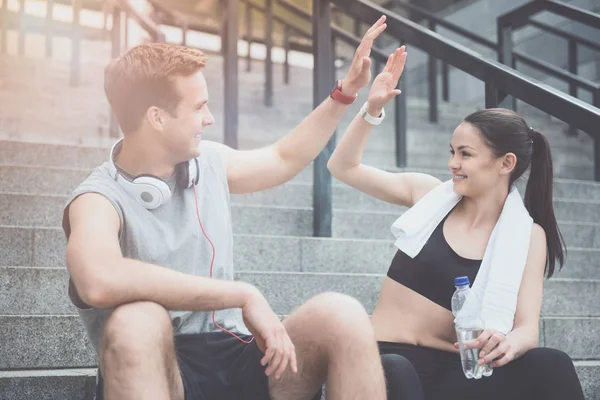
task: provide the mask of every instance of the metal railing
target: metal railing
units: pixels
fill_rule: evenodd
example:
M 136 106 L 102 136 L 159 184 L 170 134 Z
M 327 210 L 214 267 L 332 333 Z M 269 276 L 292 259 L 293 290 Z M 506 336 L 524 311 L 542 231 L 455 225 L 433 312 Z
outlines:
M 584 89 L 590 91 L 594 100 L 600 95 L 600 84 L 578 76 L 578 46 L 584 46 L 600 52 L 600 43 L 596 43 L 585 38 L 532 19 L 532 17 L 541 12 L 547 11 L 600 30 L 600 16 L 592 12 L 570 5 L 553 0 L 535 0 L 502 15 L 497 19 L 498 41 L 497 52 L 499 61 L 517 68 L 517 62 L 521 62 L 567 82 L 569 86 L 569 92 L 571 96 L 578 97 L 578 89 Z M 527 26 L 532 26 L 541 30 L 562 38 L 568 40 L 568 72 L 561 69 L 549 63 L 534 59 L 514 50 L 513 33 L 517 30 Z M 575 131 L 575 127 L 571 125 L 570 132 Z
M 576 98 L 578 88 L 593 92 L 600 89 L 600 84 L 577 75 L 577 45 L 583 45 L 600 51 L 600 44 L 591 41 L 529 18 L 533 14 L 541 10 L 553 11 L 573 20 L 593 22 L 596 27 L 600 27 L 599 17 L 591 12 L 550 0 L 536 0 L 508 13 L 498 19 L 499 33 L 501 24 L 517 18 L 521 26 L 528 24 L 569 40 L 569 70 L 567 71 L 520 51 L 512 49 L 512 58 L 509 58 L 511 67 L 517 69 L 517 62 L 522 63 L 569 84 L 569 93 Z M 496 52 L 499 53 L 499 44 L 443 19 L 430 12 L 419 7 L 400 0 L 390 0 L 381 6 L 387 9 L 400 8 L 410 12 L 415 18 L 424 20 L 429 29 L 436 31 L 437 27 L 441 27 L 462 37 Z M 435 58 L 430 54 L 428 58 L 428 80 L 429 118 L 431 122 L 437 122 L 438 109 L 437 64 Z M 442 96 L 444 101 L 449 101 L 449 89 L 448 64 L 442 61 Z M 516 103 L 511 107 L 516 110 Z M 524 13 L 528 14 L 523 17 Z
M 81 39 L 86 38 L 99 40 L 103 39 L 103 33 L 96 29 L 82 26 L 79 21 L 82 8 L 82 0 L 74 0 L 70 1 L 73 11 L 72 22 L 68 23 L 55 20 L 53 16 L 55 0 L 47 0 L 46 7 L 46 18 L 41 18 L 25 13 L 26 0 L 19 0 L 19 8 L 16 13 L 9 10 L 7 0 L 3 0 L 0 10 L 0 27 L 1 31 L 0 48 L 0 54 L 7 54 L 7 30 L 12 29 L 18 30 L 17 43 L 17 53 L 20 57 L 25 54 L 25 37 L 27 32 L 36 32 L 45 36 L 45 57 L 51 58 L 53 52 L 52 43 L 54 36 L 62 36 L 71 38 L 71 55 L 70 86 L 78 86 L 81 79 L 81 68 L 80 64 L 81 54 Z
M 8 9 L 8 0 L 3 0 L 0 12 L 0 29 L 2 29 L 0 44 L 0 52 L 4 54 L 7 50 L 6 32 L 10 28 L 18 28 L 18 54 L 22 56 L 25 52 L 25 31 L 38 32 L 45 35 L 45 57 L 52 57 L 53 50 L 52 41 L 55 36 L 64 36 L 71 39 L 71 53 L 70 86 L 79 86 L 81 79 L 81 39 L 105 40 L 107 37 L 106 33 L 110 30 L 111 49 L 111 57 L 115 59 L 128 45 L 128 24 L 130 19 L 135 21 L 150 37 L 150 41 L 165 42 L 165 36 L 150 17 L 140 12 L 126 0 L 105 0 L 92 5 L 94 10 L 104 12 L 104 29 L 91 28 L 81 25 L 80 17 L 83 6 L 91 6 L 84 0 L 47 0 L 46 7 L 46 17 L 42 19 L 25 13 L 26 0 L 19 0 L 19 9 L 15 16 Z M 72 22 L 67 23 L 54 20 L 54 4 L 64 4 L 71 5 L 73 12 Z M 111 109 L 110 116 L 109 134 L 114 137 L 119 136 L 119 131 L 115 116 Z M 112 26 L 108 30 L 107 23 L 109 13 L 112 13 Z
M 600 109 L 540 82 L 496 61 L 490 60 L 469 48 L 454 42 L 413 22 L 391 13 L 385 9 L 366 0 L 330 0 L 343 7 L 347 12 L 356 18 L 360 18 L 365 22 L 374 20 L 381 14 L 387 14 L 387 32 L 428 53 L 432 53 L 436 57 L 486 83 L 486 106 L 495 106 L 505 98 L 505 94 L 514 96 L 568 123 L 572 123 L 582 130 L 595 137 L 600 137 L 597 127 L 600 122 Z

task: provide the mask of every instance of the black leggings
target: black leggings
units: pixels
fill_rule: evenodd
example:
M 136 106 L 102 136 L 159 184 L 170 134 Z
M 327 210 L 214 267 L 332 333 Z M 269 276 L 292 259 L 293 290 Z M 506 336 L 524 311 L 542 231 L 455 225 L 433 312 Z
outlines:
M 387 382 L 389 400 L 466 400 L 470 399 L 477 400 L 526 400 L 533 399 L 556 400 L 584 400 L 583 392 L 572 361 L 565 352 L 549 348 L 536 348 L 529 351 L 522 356 L 502 367 L 495 368 L 491 376 L 476 380 L 466 378 L 463 373 L 458 354 L 426 347 L 400 343 L 378 342 Z

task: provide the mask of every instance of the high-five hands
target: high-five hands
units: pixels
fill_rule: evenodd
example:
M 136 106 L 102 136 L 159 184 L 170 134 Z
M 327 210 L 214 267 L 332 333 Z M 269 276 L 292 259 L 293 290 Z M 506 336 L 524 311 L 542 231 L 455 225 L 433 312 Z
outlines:
M 386 17 L 384 15 L 370 27 L 363 37 L 360 44 L 356 50 L 352 63 L 347 75 L 342 81 L 342 92 L 346 95 L 351 96 L 355 96 L 361 88 L 367 85 L 370 81 L 371 77 L 371 73 L 370 69 L 371 63 L 370 55 L 372 46 L 374 41 L 387 27 L 385 23 Z
M 369 92 L 368 99 L 367 112 L 374 117 L 378 117 L 381 113 L 383 106 L 396 96 L 402 92 L 398 89 L 396 89 L 399 79 L 403 71 L 405 65 L 407 54 L 404 45 L 393 52 L 388 58 L 387 62 L 383 70 L 375 79 Z

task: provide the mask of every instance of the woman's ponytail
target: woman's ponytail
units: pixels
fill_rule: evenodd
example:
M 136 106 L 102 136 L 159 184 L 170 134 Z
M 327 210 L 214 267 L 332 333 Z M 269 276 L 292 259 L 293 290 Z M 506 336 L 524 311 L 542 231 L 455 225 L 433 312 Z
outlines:
M 527 209 L 535 222 L 545 230 L 547 245 L 547 256 L 546 273 L 548 278 L 553 275 L 557 260 L 561 268 L 563 267 L 565 255 L 565 248 L 564 241 L 555 217 L 553 205 L 553 169 L 552 158 L 549 143 L 543 134 L 533 128 L 529 128 L 532 142 L 533 152 L 532 150 L 530 173 L 524 197 L 524 202 Z

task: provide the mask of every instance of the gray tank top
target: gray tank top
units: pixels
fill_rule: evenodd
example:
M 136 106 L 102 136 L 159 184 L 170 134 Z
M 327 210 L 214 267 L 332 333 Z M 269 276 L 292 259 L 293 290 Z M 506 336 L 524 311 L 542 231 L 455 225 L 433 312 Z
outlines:
M 68 239 L 70 232 L 67 207 L 78 195 L 93 192 L 103 195 L 114 205 L 120 219 L 119 241 L 123 256 L 162 266 L 186 273 L 205 277 L 209 276 L 212 251 L 210 244 L 202 232 L 196 215 L 194 189 L 181 189 L 173 184 L 174 177 L 167 182 L 174 190 L 170 202 L 153 210 L 146 209 L 129 196 L 110 176 L 107 167 L 108 162 L 93 170 L 89 176 L 74 190 L 66 205 L 63 220 L 63 229 Z M 212 142 L 202 141 L 200 146 L 201 154 L 198 158 L 200 169 L 200 179 L 196 189 L 198 207 L 203 227 L 215 247 L 215 258 L 213 266 L 213 277 L 218 279 L 233 280 L 233 239 L 229 191 L 224 163 Z M 212 321 L 212 312 L 177 310 L 169 310 L 175 335 L 221 331 Z M 69 294 L 83 322 L 91 342 L 97 351 L 104 324 L 112 309 L 87 308 L 70 289 Z M 244 325 L 240 308 L 216 311 L 215 318 L 217 324 L 235 333 L 249 335 L 250 333 Z

